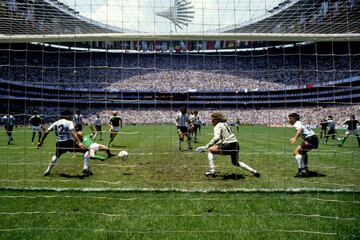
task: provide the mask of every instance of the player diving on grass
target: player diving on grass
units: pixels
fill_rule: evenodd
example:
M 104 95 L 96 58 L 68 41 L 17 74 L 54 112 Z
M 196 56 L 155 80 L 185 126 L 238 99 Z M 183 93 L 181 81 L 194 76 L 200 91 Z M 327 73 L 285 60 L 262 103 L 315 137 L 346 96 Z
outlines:
M 230 155 L 232 163 L 235 167 L 239 167 L 249 171 L 252 175 L 256 177 L 260 177 L 260 173 L 243 162 L 239 161 L 239 144 L 230 126 L 226 123 L 227 119 L 220 113 L 216 112 L 211 115 L 212 123 L 214 127 L 214 136 L 207 145 L 197 148 L 196 151 L 201 152 L 208 151 L 208 158 L 210 169 L 210 171 L 203 173 L 207 176 L 216 176 L 215 171 L 214 154 L 226 155 Z
M 90 158 L 97 159 L 101 161 L 105 161 L 105 157 L 101 156 L 96 154 L 97 151 L 104 151 L 108 154 L 107 158 L 111 158 L 111 157 L 116 155 L 114 153 L 113 155 L 108 147 L 108 146 L 100 144 L 94 142 L 91 135 L 89 135 L 83 136 L 83 133 L 80 131 L 76 133 L 81 143 L 85 145 L 84 146 L 88 148 L 90 153 Z
M 112 114 L 113 116 L 111 117 L 109 122 L 108 125 L 110 129 L 110 139 L 107 145 L 108 147 L 112 143 L 114 139 L 122 127 L 122 118 L 118 116 L 117 117 L 118 113 L 115 111 L 113 111 Z
M 72 112 L 66 110 L 61 113 L 61 119 L 57 121 L 50 125 L 48 129 L 44 133 L 38 145 L 38 150 L 42 146 L 46 138 L 50 131 L 54 131 L 56 135 L 56 151 L 54 155 L 53 155 L 47 168 L 43 175 L 48 176 L 60 157 L 62 155 L 67 152 L 79 152 L 84 153 L 83 160 L 83 173 L 88 176 L 92 175 L 92 172 L 90 170 L 90 155 L 88 149 L 80 141 L 75 131 L 73 122 L 71 120 Z
M 307 152 L 313 149 L 318 149 L 318 139 L 314 132 L 307 126 L 303 124 L 300 120 L 300 115 L 297 113 L 292 113 L 288 115 L 288 120 L 289 124 L 295 127 L 296 131 L 294 137 L 289 140 L 289 144 L 295 144 L 298 138 L 301 137 L 304 141 L 299 145 L 297 146 L 293 152 L 293 154 L 298 165 L 298 171 L 295 177 L 308 177 L 308 157 Z

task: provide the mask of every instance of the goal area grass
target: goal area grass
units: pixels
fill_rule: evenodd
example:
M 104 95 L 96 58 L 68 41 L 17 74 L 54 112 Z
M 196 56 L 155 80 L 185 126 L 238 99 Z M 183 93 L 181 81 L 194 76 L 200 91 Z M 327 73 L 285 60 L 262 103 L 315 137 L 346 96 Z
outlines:
M 355 138 L 349 137 L 342 148 L 337 146 L 338 141 L 330 139 L 325 146 L 320 138 L 319 148 L 309 153 L 309 168 L 311 173 L 309 178 L 293 178 L 298 168 L 291 154 L 296 145 L 289 145 L 288 140 L 294 135 L 294 129 L 257 126 L 241 126 L 239 130 L 232 128 L 240 143 L 240 159 L 261 173 L 261 178 L 256 178 L 246 171 L 232 166 L 229 156 L 215 156 L 217 176 L 213 178 L 206 177 L 203 173 L 208 170 L 207 154 L 187 150 L 186 139 L 182 145 L 182 152 L 177 149 L 177 133 L 174 125 L 128 125 L 123 128 L 111 146 L 111 151 L 117 154 L 121 149 L 129 152 L 129 158 L 125 160 L 113 157 L 104 161 L 91 160 L 91 169 L 95 175 L 88 177 L 82 175 L 82 156 L 68 153 L 61 157 L 49 176 L 42 176 L 55 150 L 55 134 L 51 132 L 42 148 L 37 149 L 35 144 L 31 144 L 31 129 L 23 127 L 14 128 L 14 144 L 7 145 L 5 130 L 1 131 L 0 146 L 1 150 L 0 163 L 0 239 L 120 239 L 206 239 L 356 239 L 360 237 L 359 217 L 360 213 L 359 190 L 360 149 Z M 213 126 L 203 126 L 197 143 L 193 143 L 193 149 L 206 144 L 213 136 Z M 104 132 L 102 141 L 95 141 L 105 145 L 109 138 L 108 132 Z M 338 136 L 343 137 L 344 131 L 339 130 Z M 85 133 L 89 133 L 88 127 L 84 125 Z

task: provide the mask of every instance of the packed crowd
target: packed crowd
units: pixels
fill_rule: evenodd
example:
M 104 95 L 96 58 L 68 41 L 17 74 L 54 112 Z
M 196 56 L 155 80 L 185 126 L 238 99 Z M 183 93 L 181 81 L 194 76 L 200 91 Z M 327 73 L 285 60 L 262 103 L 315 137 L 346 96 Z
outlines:
M 314 55 L 309 54 L 299 55 L 236 55 L 211 55 L 195 54 L 191 55 L 151 54 L 118 54 L 110 53 L 106 54 L 96 53 L 92 55 L 79 53 L 46 53 L 42 56 L 41 52 L 27 52 L 23 51 L 12 53 L 10 59 L 3 50 L 0 56 L 0 77 L 5 80 L 30 83 L 40 86 L 65 87 L 95 89 L 105 89 L 111 91 L 155 91 L 178 92 L 187 91 L 191 89 L 210 91 L 219 90 L 244 91 L 249 90 L 272 90 L 297 87 L 303 87 L 307 84 L 324 84 L 330 81 L 337 80 L 360 75 L 360 55 Z
M 323 118 L 331 115 L 337 123 L 343 122 L 352 113 L 360 119 L 360 104 L 355 104 L 353 105 L 318 107 L 286 108 L 276 108 L 272 109 L 268 108 L 250 109 L 193 109 L 198 111 L 201 120 L 203 124 L 211 124 L 211 114 L 216 111 L 219 111 L 225 115 L 230 123 L 234 124 L 238 118 L 242 125 L 279 126 L 277 127 L 287 126 L 287 117 L 289 113 L 296 112 L 302 116 L 302 121 L 306 124 L 315 127 Z M 81 113 L 84 117 L 84 123 L 87 124 L 92 125 L 97 114 L 99 114 L 102 124 L 107 124 L 113 111 L 116 110 L 118 114 L 123 120 L 124 125 L 145 124 L 172 124 L 179 111 L 178 109 L 174 109 L 170 110 L 166 109 L 150 109 L 146 110 L 140 109 L 102 109 L 91 108 L 87 109 L 82 109 Z M 34 110 L 38 110 L 43 116 L 46 122 L 56 121 L 63 109 L 59 109 L 48 107 L 41 110 L 35 108 L 29 108 L 29 114 Z

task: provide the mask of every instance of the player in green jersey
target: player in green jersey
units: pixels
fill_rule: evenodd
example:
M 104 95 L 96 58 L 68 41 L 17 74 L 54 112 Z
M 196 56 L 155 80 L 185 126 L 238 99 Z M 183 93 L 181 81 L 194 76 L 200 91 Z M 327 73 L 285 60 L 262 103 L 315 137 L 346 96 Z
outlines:
M 109 148 L 105 145 L 99 144 L 94 142 L 91 136 L 92 135 L 89 135 L 83 136 L 83 134 L 80 130 L 79 132 L 77 132 L 78 137 L 85 147 L 89 148 L 90 152 L 90 157 L 96 159 L 103 161 L 105 160 L 105 157 L 101 156 L 96 154 L 97 151 L 104 151 L 106 152 L 108 156 L 107 158 L 111 158 L 111 157 L 116 155 L 114 154 L 112 154 Z

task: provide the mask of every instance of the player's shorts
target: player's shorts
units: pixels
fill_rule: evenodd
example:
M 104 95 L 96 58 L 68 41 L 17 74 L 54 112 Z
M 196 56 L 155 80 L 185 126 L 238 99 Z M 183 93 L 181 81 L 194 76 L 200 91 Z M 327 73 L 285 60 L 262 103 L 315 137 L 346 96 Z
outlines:
M 8 132 L 14 131 L 13 130 L 13 126 L 5 126 L 5 130 Z
M 91 149 L 95 151 L 98 151 L 100 146 L 100 145 L 96 143 L 92 143 L 89 147 Z
M 113 127 L 112 130 L 114 132 L 119 132 L 120 131 L 120 127 Z
M 178 132 L 183 134 L 187 134 L 188 132 L 188 127 L 186 126 L 177 126 Z
M 336 130 L 334 129 L 329 129 L 328 133 L 327 131 L 327 136 L 331 136 L 332 138 L 333 139 L 334 139 L 336 134 Z
M 304 140 L 300 145 L 302 149 L 310 150 L 313 149 L 317 149 L 318 147 L 318 141 L 319 143 L 317 136 L 315 135 L 308 137 L 304 139 Z
M 82 124 L 78 124 L 76 125 L 75 126 L 75 130 L 76 132 L 81 131 L 82 131 L 83 127 L 82 128 Z
M 96 131 L 101 132 L 102 130 L 101 125 L 95 125 L 95 127 Z
M 199 128 L 200 130 L 201 125 L 199 124 L 194 124 L 194 129 L 196 132 Z
M 32 126 L 32 131 L 36 132 L 40 132 L 41 130 L 41 125 L 39 126 Z
M 359 134 L 359 130 L 346 130 L 346 134 L 349 135 L 358 135 Z
M 235 155 L 239 153 L 239 149 L 240 149 L 238 142 L 231 142 L 233 143 L 221 144 L 220 147 L 220 153 L 224 155 Z
M 79 147 L 73 139 L 69 139 L 71 140 L 64 141 L 60 141 L 56 142 L 56 156 L 59 157 L 63 154 L 67 152 L 80 152 L 84 153 L 88 150 L 87 149 L 83 149 Z

